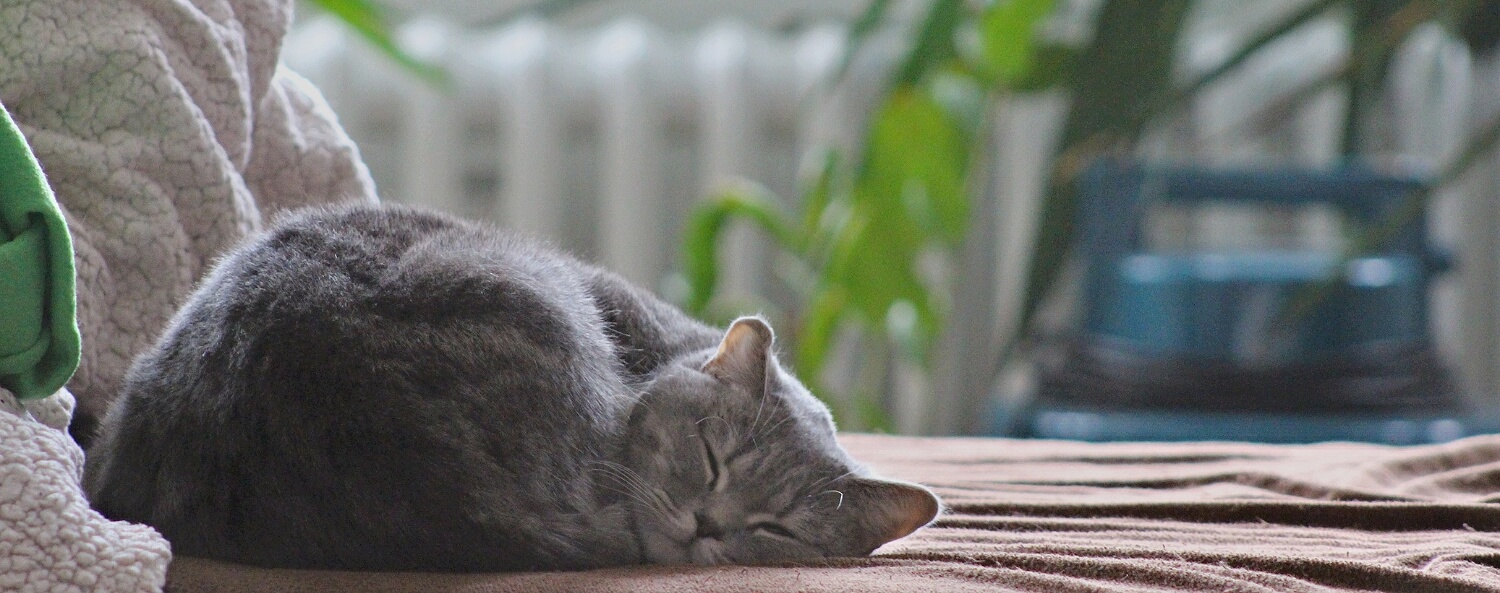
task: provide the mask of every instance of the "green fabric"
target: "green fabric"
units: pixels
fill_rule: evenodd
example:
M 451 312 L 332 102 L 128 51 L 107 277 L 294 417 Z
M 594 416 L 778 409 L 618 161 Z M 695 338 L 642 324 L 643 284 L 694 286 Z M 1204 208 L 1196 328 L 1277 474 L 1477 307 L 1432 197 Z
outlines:
M 23 399 L 46 397 L 64 386 L 78 366 L 80 352 L 79 333 L 76 321 L 75 275 L 72 248 L 65 221 L 38 164 L 24 138 L 7 111 L 0 107 L 0 173 L 0 385 Z

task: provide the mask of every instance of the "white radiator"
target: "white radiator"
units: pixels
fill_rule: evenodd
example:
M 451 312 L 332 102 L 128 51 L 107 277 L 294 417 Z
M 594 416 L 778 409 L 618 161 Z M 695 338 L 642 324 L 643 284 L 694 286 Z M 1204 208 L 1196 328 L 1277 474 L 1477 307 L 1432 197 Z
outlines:
M 454 77 L 451 93 L 439 93 L 399 71 L 332 21 L 304 22 L 287 42 L 288 64 L 317 83 L 362 149 L 385 199 L 428 204 L 471 217 L 491 219 L 542 236 L 599 261 L 644 285 L 657 288 L 673 265 L 680 228 L 690 205 L 737 176 L 763 181 L 784 195 L 792 196 L 799 158 L 809 147 L 849 143 L 879 86 L 878 64 L 867 59 L 843 89 L 828 89 L 824 83 L 842 55 L 842 36 L 837 28 L 815 29 L 787 39 L 727 23 L 689 37 L 669 36 L 639 21 L 623 20 L 593 31 L 568 31 L 531 19 L 491 32 L 467 32 L 436 21 L 420 21 L 401 29 L 400 36 L 415 53 L 443 64 Z M 727 286 L 740 294 L 761 291 L 765 274 L 750 262 L 761 261 L 741 236 L 730 252 L 747 254 L 731 261 Z
M 302 22 L 286 43 L 286 62 L 321 88 L 370 166 L 384 200 L 420 203 L 474 218 L 491 220 L 541 237 L 672 298 L 685 288 L 672 281 L 686 216 L 694 204 L 739 177 L 762 183 L 786 199 L 794 199 L 803 155 L 854 145 L 897 49 L 890 39 L 873 39 L 839 86 L 830 82 L 844 54 L 842 27 L 824 27 L 785 37 L 729 21 L 689 35 L 671 35 L 635 19 L 579 32 L 531 19 L 490 31 L 463 30 L 432 19 L 403 26 L 399 38 L 414 54 L 443 65 L 453 77 L 450 92 L 438 92 L 402 72 L 332 20 Z M 787 307 L 791 292 L 776 276 L 777 257 L 754 229 L 732 227 L 722 245 L 721 295 L 740 310 L 774 313 Z M 897 426 L 908 433 L 933 430 L 927 389 L 910 369 L 894 368 L 875 381 L 898 412 Z M 853 353 L 835 359 L 828 382 L 841 390 L 852 389 L 860 370 Z M 978 406 L 986 397 L 977 393 L 968 398 Z
M 761 181 L 786 199 L 794 198 L 799 162 L 816 147 L 853 145 L 899 47 L 892 39 L 875 40 L 839 87 L 828 83 L 843 53 L 842 29 L 830 26 L 784 36 L 728 22 L 688 34 L 667 34 L 639 21 L 625 20 L 580 32 L 529 19 L 495 30 L 464 30 L 433 20 L 403 26 L 399 37 L 417 55 L 444 65 L 454 77 L 451 93 L 438 93 L 397 69 L 333 21 L 314 20 L 300 24 L 286 43 L 285 60 L 320 87 L 361 149 L 385 200 L 421 203 L 528 231 L 671 296 L 683 290 L 671 282 L 686 214 L 694 203 L 737 176 Z M 1060 96 L 1013 97 L 997 107 L 995 189 L 979 208 L 975 237 L 963 258 L 955 309 L 960 311 L 932 379 L 899 366 L 879 381 L 901 431 L 947 433 L 983 428 L 991 392 L 988 343 L 997 330 L 1011 326 L 1043 175 L 1063 109 Z M 1246 75 L 1226 82 L 1196 105 L 1188 117 L 1156 132 L 1143 151 L 1153 157 L 1187 156 L 1224 163 L 1270 155 L 1305 163 L 1328 162 L 1340 118 L 1337 96 L 1312 101 L 1271 128 L 1253 127 L 1228 137 L 1224 129 L 1282 88 L 1290 88 L 1344 50 L 1337 31 L 1312 27 L 1300 42 L 1246 65 Z M 1434 319 L 1444 350 L 1460 363 L 1467 385 L 1497 404 L 1500 322 L 1500 235 L 1494 166 L 1459 192 L 1444 197 L 1437 210 L 1438 235 L 1461 244 L 1463 276 L 1439 289 Z M 1427 31 L 1411 44 L 1398 76 L 1402 108 L 1393 109 L 1397 145 L 1420 156 L 1439 157 L 1454 146 L 1455 131 L 1469 126 L 1471 93 L 1489 114 L 1500 107 L 1471 73 L 1498 80 L 1495 66 L 1475 70 L 1439 32 Z M 737 228 L 729 237 L 723 287 L 736 302 L 772 313 L 789 292 L 775 279 L 776 259 L 754 232 Z M 1236 41 L 1203 34 L 1189 44 L 1190 63 L 1205 68 L 1221 58 Z M 860 367 L 848 358 L 830 370 L 832 384 L 853 387 Z M 1279 86 L 1264 84 L 1264 76 L 1280 72 Z

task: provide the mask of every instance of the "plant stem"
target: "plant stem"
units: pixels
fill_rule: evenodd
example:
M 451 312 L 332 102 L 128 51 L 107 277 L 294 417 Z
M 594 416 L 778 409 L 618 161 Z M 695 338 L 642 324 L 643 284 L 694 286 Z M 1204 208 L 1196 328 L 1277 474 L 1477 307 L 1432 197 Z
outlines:
M 1072 245 L 1077 206 L 1073 178 L 1089 160 L 1121 139 L 1135 140 L 1154 111 L 1169 93 L 1177 38 L 1191 3 L 1185 0 L 1110 0 L 1102 9 L 1094 39 L 1082 56 L 1072 92 L 1073 102 L 1065 121 L 1045 200 L 1042 206 L 1020 313 L 1018 334 L 1026 332 L 1040 307 L 1042 300 L 1060 274 Z
M 1430 183 L 1409 194 L 1398 208 L 1378 224 L 1355 237 L 1341 255 L 1334 269 L 1340 271 L 1327 279 L 1296 292 L 1279 314 L 1278 326 L 1288 331 L 1329 298 L 1343 277 L 1342 272 L 1350 261 L 1373 253 L 1419 216 L 1426 211 L 1433 195 L 1454 182 L 1500 143 L 1500 116 L 1496 116 L 1478 135 L 1471 139 L 1457 157 L 1437 174 Z
M 1262 49 L 1294 30 L 1306 24 L 1343 0 L 1318 0 L 1312 2 L 1251 38 L 1234 53 L 1218 65 L 1203 73 L 1178 89 L 1173 95 L 1169 108 L 1173 109 L 1242 64 Z
M 1014 355 L 1025 333 L 1034 321 L 1043 298 L 1061 271 L 1065 254 L 1072 242 L 1072 218 L 1076 213 L 1076 204 L 1071 196 L 1073 179 L 1095 159 L 1123 143 L 1132 145 L 1150 121 L 1162 114 L 1177 110 L 1199 92 L 1241 64 L 1256 52 L 1286 33 L 1307 22 L 1332 6 L 1332 0 L 1319 0 L 1285 18 L 1254 37 L 1222 64 L 1171 93 L 1139 93 L 1156 98 L 1145 102 L 1123 100 L 1104 108 L 1127 114 L 1117 126 L 1099 126 L 1085 134 L 1078 134 L 1077 129 L 1066 127 L 1053 168 L 1040 222 L 1041 232 L 1035 245 L 1017 335 L 1008 337 L 1000 356 L 1007 358 Z M 1416 0 L 1391 13 L 1354 49 L 1353 53 L 1389 52 L 1417 26 L 1455 5 L 1438 0 Z M 1139 10 L 1142 3 L 1115 0 L 1106 5 L 1095 41 L 1083 58 L 1079 76 L 1082 81 L 1074 90 L 1075 98 L 1089 90 L 1090 65 L 1100 63 L 1097 50 L 1111 18 L 1122 18 L 1109 12 L 1114 4 L 1129 3 Z M 1336 74 L 1340 77 L 1351 77 L 1355 67 L 1352 61 Z M 1003 359 L 997 362 L 997 369 L 1007 362 Z M 1474 0 L 1455 0 L 1466 5 Z M 1129 51 L 1122 47 L 1115 51 Z
M 479 22 L 477 26 L 483 28 L 498 27 L 527 16 L 533 15 L 541 17 L 553 17 L 564 14 L 572 10 L 600 2 L 602 0 L 541 0 L 541 1 L 513 8 Z

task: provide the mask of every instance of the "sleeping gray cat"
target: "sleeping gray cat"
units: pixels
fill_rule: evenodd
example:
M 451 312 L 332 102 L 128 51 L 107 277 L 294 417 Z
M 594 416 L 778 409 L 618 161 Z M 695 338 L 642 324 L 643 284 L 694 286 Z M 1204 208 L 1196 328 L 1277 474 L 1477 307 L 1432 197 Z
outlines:
M 170 540 L 176 553 L 272 567 L 452 571 L 571 569 L 642 563 L 768 563 L 865 554 L 932 521 L 938 500 L 921 486 L 875 478 L 839 448 L 827 409 L 776 361 L 771 329 L 761 318 L 741 318 L 723 332 L 704 325 L 609 273 L 493 229 L 417 210 L 389 207 L 347 207 L 301 212 L 226 256 L 202 282 L 154 348 L 136 361 L 87 458 L 85 487 L 93 505 L 107 517 L 150 524 Z

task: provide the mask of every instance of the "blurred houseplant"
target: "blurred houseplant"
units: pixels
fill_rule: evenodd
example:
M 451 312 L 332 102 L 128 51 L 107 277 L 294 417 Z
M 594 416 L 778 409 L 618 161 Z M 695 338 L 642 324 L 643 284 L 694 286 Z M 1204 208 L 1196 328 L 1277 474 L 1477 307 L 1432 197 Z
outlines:
M 717 243 L 730 218 L 749 219 L 767 232 L 807 272 L 796 286 L 805 306 L 795 313 L 795 361 L 799 374 L 827 399 L 844 425 L 867 429 L 889 427 L 888 416 L 872 397 L 849 394 L 833 397 L 819 379 L 833 351 L 839 327 L 852 322 L 879 343 L 884 335 L 902 358 L 927 368 L 949 305 L 941 280 L 923 266 L 935 254 L 950 261 L 963 241 L 971 216 L 970 196 L 983 168 L 989 109 L 997 95 L 1024 82 L 1033 69 L 1036 25 L 1052 10 L 1053 0 L 1006 0 L 977 4 L 954 0 L 935 0 L 926 11 L 871 118 L 861 150 L 849 160 L 829 152 L 807 185 L 798 214 L 784 211 L 781 200 L 750 184 L 728 189 L 698 209 L 689 222 L 683 259 L 690 288 L 686 306 L 691 313 L 709 315 L 717 277 Z M 849 52 L 856 51 L 888 10 L 889 0 L 876 0 L 852 27 Z M 866 358 L 865 364 L 879 364 L 879 356 Z
M 1179 111 L 1213 83 L 1303 25 L 1331 13 L 1344 15 L 1351 42 L 1343 65 L 1277 103 L 1305 101 L 1326 88 L 1346 88 L 1343 156 L 1354 159 L 1369 145 L 1364 135 L 1394 48 L 1420 24 L 1437 21 L 1460 33 L 1477 51 L 1494 47 L 1500 26 L 1500 3 L 1493 0 L 1307 0 L 1250 38 L 1217 65 L 1184 81 L 1177 62 L 1184 21 L 1198 3 L 1191 0 L 1101 0 L 1095 15 L 1092 35 L 1078 46 L 1052 44 L 1038 37 L 1038 26 L 1053 8 L 1054 0 L 931 0 L 910 32 L 907 52 L 897 65 L 868 125 L 863 146 L 852 155 L 826 154 L 804 186 L 796 213 L 783 209 L 784 202 L 750 182 L 724 190 L 693 213 L 685 239 L 683 263 L 690 290 L 684 304 L 696 314 L 714 318 L 718 269 L 718 239 L 730 219 L 750 220 L 804 268 L 795 283 L 801 305 L 788 312 L 798 371 L 831 403 L 847 427 L 885 428 L 890 417 L 871 393 L 834 394 L 820 381 L 841 326 L 858 327 L 877 351 L 894 350 L 901 359 L 931 371 L 934 345 L 952 309 L 950 274 L 933 273 L 933 261 L 952 263 L 969 227 L 975 193 L 983 190 L 993 103 L 1005 92 L 1061 87 L 1072 99 L 1058 139 L 1032 246 L 1016 336 L 997 336 L 986 348 L 998 369 L 1023 343 L 1047 297 L 1056 287 L 1073 243 L 1075 207 L 1071 182 L 1077 172 L 1102 153 L 1130 153 L 1151 125 Z M 408 56 L 393 42 L 380 8 L 368 0 L 307 0 L 342 20 L 412 73 L 441 87 L 444 73 Z M 1474 134 L 1465 149 L 1435 175 L 1438 187 L 1456 178 L 1500 139 L 1500 127 L 1492 125 Z M 886 26 L 891 0 L 873 0 L 849 29 L 848 52 L 852 55 L 874 31 Z M 1376 247 L 1387 224 L 1351 237 L 1348 256 Z M 548 13 L 589 0 L 545 0 L 529 8 Z M 1428 194 L 1412 196 L 1406 212 L 1424 209 Z
M 390 21 L 381 5 L 370 0 L 304 0 L 304 5 L 323 11 L 339 19 L 374 47 L 406 71 L 436 87 L 445 88 L 449 82 L 447 73 L 439 67 L 419 60 L 401 48 L 391 33 Z
M 814 382 L 827 360 L 837 326 L 852 319 L 866 326 L 889 326 L 892 340 L 909 360 L 926 361 L 944 314 L 941 296 L 917 270 L 923 254 L 933 249 L 951 251 L 962 239 L 968 218 L 968 182 L 983 135 L 984 110 L 998 92 L 1019 82 L 1030 72 L 1033 26 L 1050 10 L 1053 0 L 1008 0 L 979 6 L 958 0 L 939 0 L 928 7 L 915 39 L 877 110 L 864 149 L 854 160 L 828 155 L 806 196 L 806 207 L 799 217 L 782 212 L 759 189 L 730 189 L 692 218 L 685 261 L 691 288 L 687 309 L 706 316 L 717 275 L 715 243 L 728 218 L 745 217 L 758 221 L 784 248 L 798 256 L 816 278 L 804 291 L 808 305 L 792 333 L 798 368 Z M 393 40 L 381 7 L 367 0 L 309 0 L 321 10 L 338 17 L 400 65 L 425 80 L 442 85 L 443 73 L 406 55 Z M 875 0 L 852 28 L 849 55 L 884 23 L 890 0 Z M 856 409 L 840 409 L 840 416 L 861 418 L 855 425 L 885 426 L 884 414 L 876 405 L 861 405 Z
M 1107 153 L 1130 153 L 1152 123 L 1181 109 L 1211 84 L 1298 28 L 1335 10 L 1346 14 L 1351 48 L 1342 67 L 1285 98 L 1294 103 L 1336 84 L 1346 89 L 1346 117 L 1341 146 L 1344 159 L 1357 159 L 1371 145 L 1364 136 L 1395 48 L 1421 23 L 1438 22 L 1460 31 L 1474 45 L 1494 36 L 1497 3 L 1459 0 L 1309 0 L 1258 33 L 1218 65 L 1182 83 L 1174 77 L 1182 25 L 1195 3 L 1189 0 L 1106 0 L 1098 10 L 1092 38 L 1079 48 L 1038 45 L 1037 24 L 1053 3 L 997 0 L 979 5 L 939 0 L 932 2 L 870 123 L 862 153 L 845 167 L 831 156 L 806 187 L 798 217 L 780 211 L 763 191 L 752 187 L 730 189 L 697 211 L 688 234 L 683 256 L 691 284 L 690 311 L 708 313 L 716 275 L 715 244 L 726 218 L 751 219 L 811 270 L 814 280 L 802 287 L 805 299 L 796 336 L 798 368 L 853 427 L 882 428 L 888 418 L 867 394 L 829 394 L 816 379 L 827 362 L 836 328 L 844 322 L 857 324 L 868 335 L 886 335 L 904 357 L 931 371 L 931 346 L 943 325 L 951 287 L 924 274 L 924 262 L 935 250 L 951 262 L 966 229 L 971 193 L 982 187 L 983 145 L 994 98 L 1003 91 L 1055 85 L 1064 87 L 1071 98 L 1036 227 L 1016 336 L 998 336 L 992 346 L 995 374 L 1020 346 L 1062 273 L 1074 241 L 1075 200 L 1072 180 L 1090 161 Z M 1456 158 L 1436 172 L 1433 189 L 1453 181 L 1500 139 L 1500 126 L 1491 125 L 1473 136 Z M 1344 256 L 1350 258 L 1375 249 L 1400 219 L 1356 231 Z M 852 47 L 878 22 L 888 3 L 877 0 L 851 29 Z M 1282 313 L 1294 318 L 1322 296 L 1312 290 Z M 1424 209 L 1431 190 L 1410 197 L 1401 217 Z

